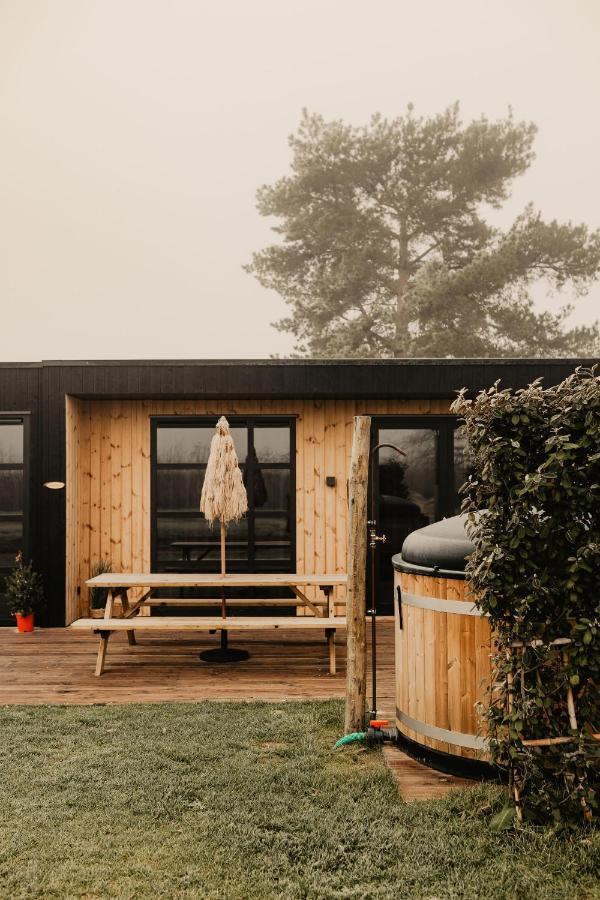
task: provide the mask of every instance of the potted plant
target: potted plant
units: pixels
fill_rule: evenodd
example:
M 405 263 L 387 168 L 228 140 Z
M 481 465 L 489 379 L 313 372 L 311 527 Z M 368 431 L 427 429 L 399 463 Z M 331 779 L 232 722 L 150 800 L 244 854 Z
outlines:
M 103 618 L 108 595 L 108 589 L 100 587 L 92 587 L 89 591 L 89 595 L 90 613 L 92 618 Z M 92 567 L 90 577 L 93 578 L 96 576 L 112 572 L 110 560 L 102 559 Z
M 41 576 L 33 570 L 31 563 L 25 565 L 21 551 L 16 555 L 14 568 L 6 581 L 5 596 L 9 610 L 16 618 L 18 631 L 24 633 L 34 631 L 34 620 L 35 612 L 43 609 L 44 601 L 43 585 Z

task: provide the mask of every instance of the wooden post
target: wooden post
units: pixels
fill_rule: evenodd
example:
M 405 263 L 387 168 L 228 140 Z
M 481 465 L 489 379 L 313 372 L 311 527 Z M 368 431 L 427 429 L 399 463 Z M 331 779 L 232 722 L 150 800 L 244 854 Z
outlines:
M 356 416 L 354 420 L 349 486 L 348 589 L 346 609 L 347 621 L 347 661 L 345 727 L 346 734 L 365 730 L 366 712 L 367 649 L 366 644 L 366 571 L 367 549 L 367 508 L 371 418 L 367 416 Z

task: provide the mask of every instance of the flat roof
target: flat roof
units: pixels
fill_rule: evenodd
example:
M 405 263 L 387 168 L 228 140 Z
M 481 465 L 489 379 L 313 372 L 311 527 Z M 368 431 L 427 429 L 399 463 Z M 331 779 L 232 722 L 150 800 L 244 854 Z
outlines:
M 525 387 L 539 377 L 546 386 L 559 383 L 579 366 L 588 368 L 600 362 L 594 358 L 549 358 L 452 359 L 418 358 L 414 359 L 335 359 L 83 360 L 54 360 L 18 363 L 0 363 L 0 382 L 4 377 L 19 380 L 19 369 L 38 369 L 40 379 L 55 396 L 60 393 L 89 398 L 194 398 L 217 399 L 305 398 L 324 399 L 330 398 L 351 399 L 452 398 L 463 387 L 474 393 L 500 380 L 502 386 L 515 389 Z
M 176 359 L 88 360 L 43 360 L 38 363 L 25 363 L 16 365 L 64 366 L 190 366 L 207 367 L 237 366 L 250 367 L 261 366 L 280 367 L 303 366 L 309 367 L 326 366 L 386 367 L 393 368 L 400 366 L 470 366 L 474 365 L 497 366 L 539 365 L 550 366 L 591 366 L 598 363 L 600 359 L 588 358 L 503 358 L 312 358 L 224 359 Z

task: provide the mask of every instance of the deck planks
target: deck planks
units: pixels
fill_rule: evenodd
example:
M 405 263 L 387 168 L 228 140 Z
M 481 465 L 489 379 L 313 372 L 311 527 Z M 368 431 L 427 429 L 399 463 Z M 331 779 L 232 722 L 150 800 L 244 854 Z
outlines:
M 434 770 L 413 759 L 396 747 L 387 744 L 383 749 L 385 759 L 401 795 L 405 801 L 418 801 L 443 798 L 452 790 L 472 787 L 474 782 Z
M 235 665 L 213 666 L 198 660 L 198 652 L 217 645 L 218 635 L 183 632 L 140 633 L 138 646 L 129 648 L 125 634 L 113 636 L 110 646 L 110 665 L 100 680 L 93 675 L 93 665 L 97 650 L 97 636 L 89 632 L 66 629 L 36 629 L 32 635 L 19 635 L 14 628 L 0 628 L 0 704 L 69 704 L 196 701 L 201 700 L 281 700 L 343 699 L 345 694 L 345 631 L 336 635 L 338 667 L 336 676 L 328 675 L 328 662 L 321 633 L 308 628 L 289 631 L 252 631 L 232 634 L 230 644 L 249 650 L 250 660 Z M 380 619 L 378 646 L 379 712 L 392 718 L 394 709 L 393 660 L 393 620 Z

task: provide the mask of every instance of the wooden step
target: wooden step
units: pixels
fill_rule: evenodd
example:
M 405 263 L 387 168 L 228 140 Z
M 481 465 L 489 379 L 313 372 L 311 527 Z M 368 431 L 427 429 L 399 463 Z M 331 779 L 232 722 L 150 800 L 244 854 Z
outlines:
M 407 801 L 421 801 L 442 798 L 452 790 L 469 788 L 474 786 L 475 782 L 462 778 L 440 772 L 410 757 L 397 747 L 393 745 L 385 745 L 384 750 L 384 757 L 400 793 L 403 799 Z

